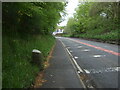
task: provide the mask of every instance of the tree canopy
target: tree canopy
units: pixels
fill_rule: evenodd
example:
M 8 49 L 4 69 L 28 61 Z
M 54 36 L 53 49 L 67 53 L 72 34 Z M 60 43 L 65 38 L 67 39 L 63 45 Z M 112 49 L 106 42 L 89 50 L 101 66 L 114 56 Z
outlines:
M 51 3 L 45 2 L 31 2 L 33 3 L 28 2 L 24 3 L 20 2 L 13 3 L 15 2 L 10 2 L 12 3 L 3 3 L 3 33 L 6 34 L 14 33 L 15 35 L 15 31 L 16 32 L 23 35 L 24 34 L 49 34 L 54 31 L 55 27 L 56 29 L 57 23 L 61 22 L 60 21 L 61 16 L 62 17 L 60 13 L 64 13 L 64 9 L 65 3 L 59 2 L 49 2 Z
M 119 6 L 120 8 L 120 3 L 118 2 L 83 2 L 85 3 L 80 3 L 77 9 L 76 10 L 76 14 L 75 12 L 74 17 L 69 19 L 66 27 L 65 28 L 65 32 L 66 32 L 72 36 L 76 36 L 81 37 L 84 33 L 84 36 L 88 36 L 87 35 L 94 38 L 102 37 L 103 39 L 103 37 L 99 35 L 102 34 L 106 35 L 106 40 L 109 36 L 109 38 L 114 39 L 113 36 L 114 31 L 116 34 L 114 34 L 116 38 L 116 39 L 118 39 L 117 32 L 119 29 L 120 31 L 120 16 L 119 18 L 120 11 Z M 109 35 L 107 34 L 111 34 L 111 36 Z

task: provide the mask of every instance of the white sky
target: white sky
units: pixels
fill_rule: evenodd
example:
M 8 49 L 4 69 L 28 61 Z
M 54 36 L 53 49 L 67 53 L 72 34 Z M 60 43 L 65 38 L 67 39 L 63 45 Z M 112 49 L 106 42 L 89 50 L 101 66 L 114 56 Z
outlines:
M 65 26 L 66 25 L 69 18 L 73 16 L 73 13 L 75 13 L 75 8 L 76 8 L 78 4 L 78 0 L 68 0 L 68 4 L 65 9 L 66 9 L 68 15 L 66 16 L 64 21 L 59 24 L 59 26 Z

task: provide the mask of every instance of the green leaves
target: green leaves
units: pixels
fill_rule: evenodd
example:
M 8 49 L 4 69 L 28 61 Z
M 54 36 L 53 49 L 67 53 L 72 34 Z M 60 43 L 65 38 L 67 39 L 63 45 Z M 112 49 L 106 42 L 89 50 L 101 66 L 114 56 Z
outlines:
M 118 16 L 120 15 L 118 15 L 119 13 L 117 12 L 120 12 L 120 9 L 118 9 L 119 7 L 119 3 L 117 2 L 86 2 L 84 3 L 79 4 L 79 6 L 76 10 L 76 13 L 75 13 L 73 18 L 70 18 L 68 22 L 66 28 L 65 26 L 65 31 L 69 33 L 68 34 L 73 36 L 76 37 L 91 38 L 96 39 L 100 39 L 105 41 L 106 40 L 118 40 L 118 34 L 115 32 L 120 31 L 120 24 L 119 20 L 120 20 Z
M 31 64 L 31 51 L 35 48 L 41 51 L 46 59 L 47 55 L 48 57 L 48 51 L 49 53 L 50 49 L 54 43 L 55 40 L 52 35 L 46 35 L 51 33 L 55 28 L 61 17 L 60 13 L 64 11 L 64 3 L 55 2 L 57 3 L 49 2 L 31 2 L 33 3 L 27 2 L 23 2 L 25 3 L 19 2 L 15 2 L 5 3 L 6 2 L 2 3 L 3 7 L 2 8 L 3 20 L 2 18 L 3 28 L 3 60 L 3 88 L 28 88 L 33 83 L 35 78 L 37 74 L 41 68 L 39 68 L 36 66 Z
M 65 4 L 63 3 L 57 2 L 53 3 L 55 2 L 34 2 L 32 3 L 28 2 L 24 3 L 18 2 L 20 3 L 16 2 L 17 3 L 12 2 L 10 3 L 3 3 L 3 28 L 8 28 L 6 29 L 4 29 L 4 33 L 8 35 L 10 34 L 8 33 L 13 33 L 17 32 L 21 35 L 23 36 L 24 33 L 24 35 L 31 34 L 29 35 L 42 34 L 50 34 L 50 32 L 54 31 L 53 29 L 55 28 L 61 17 L 60 13 L 63 12 L 64 12 L 64 8 Z M 11 30 L 7 30 L 9 28 L 11 28 Z

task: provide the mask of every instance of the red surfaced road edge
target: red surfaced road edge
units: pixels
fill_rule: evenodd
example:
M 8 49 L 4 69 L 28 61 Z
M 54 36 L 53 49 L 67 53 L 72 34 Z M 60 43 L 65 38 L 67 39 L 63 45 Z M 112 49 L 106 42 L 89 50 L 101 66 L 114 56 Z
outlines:
M 77 40 L 69 39 L 70 40 L 83 44 L 97 49 L 100 50 L 110 53 L 114 55 L 120 56 L 120 53 L 115 52 L 110 50 L 99 47 L 85 43 L 81 42 Z

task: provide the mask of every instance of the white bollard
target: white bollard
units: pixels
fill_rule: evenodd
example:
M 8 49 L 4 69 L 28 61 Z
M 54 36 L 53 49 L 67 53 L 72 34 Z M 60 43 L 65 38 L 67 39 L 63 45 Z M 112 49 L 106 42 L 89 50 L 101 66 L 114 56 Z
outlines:
M 33 49 L 32 54 L 32 63 L 34 63 L 34 64 L 39 66 L 41 70 L 42 68 L 43 70 L 43 56 L 41 52 L 42 51 L 36 50 L 38 49 Z

